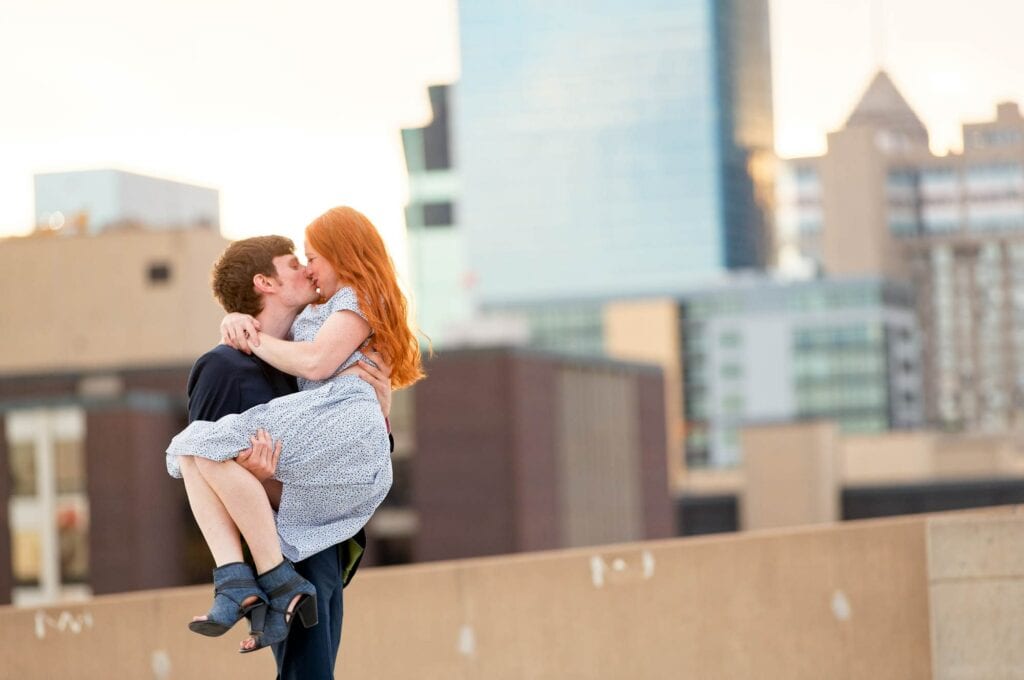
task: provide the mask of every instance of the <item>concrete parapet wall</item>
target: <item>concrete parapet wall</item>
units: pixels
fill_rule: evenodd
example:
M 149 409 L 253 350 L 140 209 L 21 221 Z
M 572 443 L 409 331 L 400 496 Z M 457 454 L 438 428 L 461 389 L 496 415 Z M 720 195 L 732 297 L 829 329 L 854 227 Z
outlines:
M 932 615 L 932 656 L 936 679 L 994 680 L 1024 677 L 1024 514 L 997 516 L 965 514 L 933 517 L 928 524 L 928 555 L 930 599 Z
M 337 677 L 385 679 L 658 678 L 930 678 L 934 657 L 939 677 L 1004 677 L 965 672 L 975 667 L 993 668 L 1019 658 L 1022 612 L 1019 590 L 1020 550 L 999 548 L 1011 536 L 1015 547 L 1024 528 L 1024 516 L 1012 508 L 960 515 L 917 516 L 692 539 L 682 539 L 366 570 L 346 592 L 346 623 Z M 0 678 L 229 678 L 272 677 L 274 664 L 269 651 L 243 657 L 232 652 L 243 627 L 219 640 L 189 634 L 185 624 L 191 614 L 206 611 L 210 589 L 199 587 L 100 597 L 86 604 L 45 609 L 0 608 L 0 629 L 6 651 Z M 973 638 L 990 628 L 1011 631 L 1015 649 Z M 996 586 L 1014 589 L 991 622 L 980 613 L 1003 597 L 989 590 Z M 967 562 L 949 562 L 951 554 L 968 554 Z M 957 673 L 938 672 L 955 659 Z M 996 571 L 1007 584 L 989 582 Z

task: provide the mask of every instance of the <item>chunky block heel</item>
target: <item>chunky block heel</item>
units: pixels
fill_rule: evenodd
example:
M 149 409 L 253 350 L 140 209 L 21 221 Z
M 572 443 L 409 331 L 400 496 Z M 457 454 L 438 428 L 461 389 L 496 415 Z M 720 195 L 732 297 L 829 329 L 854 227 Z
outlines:
M 299 617 L 302 624 L 305 628 L 310 628 L 318 624 L 318 610 L 315 596 L 313 597 L 304 597 L 295 609 Z

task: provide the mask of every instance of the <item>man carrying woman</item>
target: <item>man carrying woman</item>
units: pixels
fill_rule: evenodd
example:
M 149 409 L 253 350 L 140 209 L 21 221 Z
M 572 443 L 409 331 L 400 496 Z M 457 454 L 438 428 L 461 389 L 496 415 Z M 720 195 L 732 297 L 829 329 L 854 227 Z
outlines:
M 340 634 L 342 572 L 359 550 L 338 550 L 356 537 L 387 493 L 391 483 L 390 446 L 385 416 L 390 405 L 390 389 L 410 385 L 423 376 L 418 345 L 407 318 L 407 302 L 398 288 L 394 267 L 376 230 L 366 217 L 351 208 L 334 208 L 312 222 L 306 230 L 306 268 L 299 263 L 286 239 L 264 237 L 232 244 L 214 269 L 214 293 L 230 313 L 222 327 L 226 340 L 254 357 L 223 344 L 198 360 L 189 382 L 191 426 L 174 438 L 166 456 L 169 473 L 184 478 L 192 509 L 214 557 L 215 600 L 210 613 L 193 621 L 190 628 L 206 635 L 221 635 L 248 613 L 252 632 L 240 647 L 243 653 L 273 645 L 281 677 L 332 677 Z M 258 576 L 242 561 L 240 533 L 247 541 Z M 264 478 L 277 461 L 273 477 L 261 483 L 250 468 Z M 379 354 L 361 352 L 371 342 Z M 303 624 L 290 634 L 295 618 Z M 306 667 L 315 657 L 320 668 Z M 298 392 L 289 376 L 297 376 Z

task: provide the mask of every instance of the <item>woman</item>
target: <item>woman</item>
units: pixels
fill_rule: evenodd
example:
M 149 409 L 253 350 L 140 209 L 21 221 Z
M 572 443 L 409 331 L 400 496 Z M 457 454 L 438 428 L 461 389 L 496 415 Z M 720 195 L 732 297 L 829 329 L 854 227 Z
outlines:
M 276 536 L 268 537 L 267 522 L 238 527 L 252 550 L 259 576 L 254 579 L 247 565 L 235 563 L 214 578 L 217 595 L 208 618 L 189 625 L 197 632 L 219 636 L 247 612 L 252 614 L 252 633 L 241 651 L 253 651 L 284 639 L 296 613 L 306 627 L 316 624 L 315 592 L 310 584 L 295 573 L 289 560 L 297 561 L 351 537 L 363 526 L 386 495 L 391 483 L 389 443 L 383 416 L 372 387 L 358 377 L 339 373 L 364 357 L 359 350 L 370 340 L 391 366 L 392 387 L 407 387 L 423 377 L 418 344 L 407 318 L 407 303 L 397 284 L 394 266 L 378 233 L 367 218 L 350 207 L 329 210 L 306 227 L 307 272 L 320 291 L 322 304 L 308 306 L 294 321 L 291 342 L 261 334 L 251 346 L 255 354 L 278 369 L 298 376 L 300 391 L 214 422 L 196 421 L 171 441 L 166 458 L 169 474 L 180 478 L 183 457 L 195 457 L 196 462 L 230 460 L 251 445 L 250 434 L 264 429 L 269 437 L 285 442 L 275 476 L 283 485 L 276 520 Z M 251 317 L 232 314 L 226 322 L 229 328 L 250 327 Z M 270 515 L 269 503 L 264 496 L 257 514 Z

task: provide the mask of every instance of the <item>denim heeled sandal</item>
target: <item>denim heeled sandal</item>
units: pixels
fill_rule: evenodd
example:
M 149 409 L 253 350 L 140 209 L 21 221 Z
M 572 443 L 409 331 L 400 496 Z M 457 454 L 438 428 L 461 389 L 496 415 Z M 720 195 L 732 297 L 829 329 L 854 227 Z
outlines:
M 215 593 L 213 604 L 205 620 L 193 621 L 188 624 L 191 631 L 204 635 L 214 637 L 222 635 L 230 629 L 244 616 L 252 616 L 253 620 L 263 620 L 263 613 L 268 605 L 268 600 L 258 585 L 250 566 L 240 561 L 223 565 L 212 570 Z M 246 599 L 253 596 L 260 598 L 256 602 L 243 606 Z M 256 634 L 260 629 L 253 626 L 250 634 Z
M 292 563 L 285 558 L 279 565 L 257 577 L 257 581 L 268 600 L 269 606 L 253 613 L 251 637 L 255 639 L 255 646 L 250 649 L 240 649 L 240 653 L 249 653 L 280 642 L 287 638 L 297 614 L 304 627 L 309 628 L 318 624 L 316 591 L 314 585 L 296 572 Z M 289 610 L 289 604 L 298 596 L 295 606 Z

